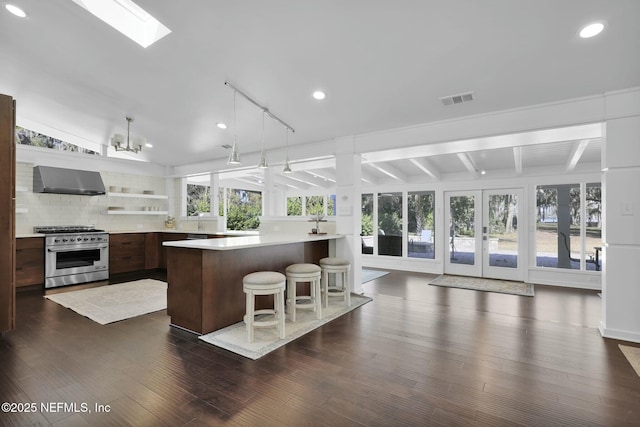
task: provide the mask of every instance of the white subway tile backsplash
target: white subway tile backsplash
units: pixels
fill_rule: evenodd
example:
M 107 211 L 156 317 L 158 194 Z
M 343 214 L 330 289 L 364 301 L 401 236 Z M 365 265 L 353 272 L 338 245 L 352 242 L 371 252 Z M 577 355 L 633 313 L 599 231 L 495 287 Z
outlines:
M 32 232 L 34 226 L 45 225 L 86 225 L 91 224 L 107 230 L 134 230 L 140 224 L 147 230 L 164 228 L 165 217 L 161 215 L 107 215 L 108 206 L 122 206 L 129 210 L 141 210 L 143 206 L 149 206 L 156 207 L 160 210 L 168 210 L 169 200 L 102 196 L 85 196 L 50 194 L 33 194 L 32 189 L 32 174 L 33 164 L 20 162 L 16 166 L 16 186 L 24 188 L 28 191 L 16 192 L 16 203 L 28 209 L 28 213 L 16 215 L 16 234 L 27 234 Z M 110 172 L 100 172 L 106 188 L 113 186 L 130 188 L 130 193 L 141 193 L 146 190 L 158 195 L 165 195 L 165 178 Z

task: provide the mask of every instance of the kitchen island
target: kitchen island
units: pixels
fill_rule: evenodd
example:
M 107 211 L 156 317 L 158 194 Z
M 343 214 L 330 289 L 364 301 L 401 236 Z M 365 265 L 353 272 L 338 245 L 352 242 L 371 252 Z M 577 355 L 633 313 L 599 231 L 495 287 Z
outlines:
M 266 235 L 211 239 L 172 241 L 162 243 L 167 249 L 167 311 L 173 325 L 202 335 L 242 321 L 245 311 L 245 296 L 243 291 L 242 280 L 245 275 L 257 271 L 276 271 L 284 273 L 287 266 L 296 263 L 318 263 L 320 259 L 327 256 L 334 251 L 335 240 L 345 237 L 337 235 L 281 236 Z M 272 296 L 262 296 L 256 299 L 256 308 L 265 308 L 272 305 Z

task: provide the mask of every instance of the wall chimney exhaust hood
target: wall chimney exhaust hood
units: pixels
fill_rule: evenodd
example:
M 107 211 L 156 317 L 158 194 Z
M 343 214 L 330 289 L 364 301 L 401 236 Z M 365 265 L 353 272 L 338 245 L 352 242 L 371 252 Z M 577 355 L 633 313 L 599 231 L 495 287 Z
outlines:
M 77 195 L 85 195 L 92 196 L 105 194 L 105 187 L 99 172 L 61 168 L 45 166 L 34 166 L 33 171 L 33 193 L 40 193 L 68 194 Z

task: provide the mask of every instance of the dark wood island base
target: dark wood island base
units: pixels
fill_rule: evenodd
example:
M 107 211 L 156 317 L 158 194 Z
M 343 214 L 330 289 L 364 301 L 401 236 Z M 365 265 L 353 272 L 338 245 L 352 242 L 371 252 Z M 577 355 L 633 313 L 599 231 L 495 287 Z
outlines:
M 242 321 L 245 311 L 245 295 L 243 291 L 242 280 L 245 275 L 257 271 L 277 271 L 283 273 L 288 265 L 296 263 L 317 263 L 329 254 L 329 239 L 224 250 L 213 250 L 167 246 L 167 278 L 168 282 L 167 311 L 171 319 L 171 324 L 200 334 L 205 334 Z M 256 308 L 263 308 L 272 304 L 272 297 L 266 296 L 256 300 Z

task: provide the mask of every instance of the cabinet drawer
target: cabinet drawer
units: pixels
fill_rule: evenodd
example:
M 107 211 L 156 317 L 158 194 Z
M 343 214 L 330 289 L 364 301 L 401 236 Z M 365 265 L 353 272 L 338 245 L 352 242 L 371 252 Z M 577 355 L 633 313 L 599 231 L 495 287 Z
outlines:
M 21 238 L 16 240 L 16 287 L 44 284 L 44 238 Z

